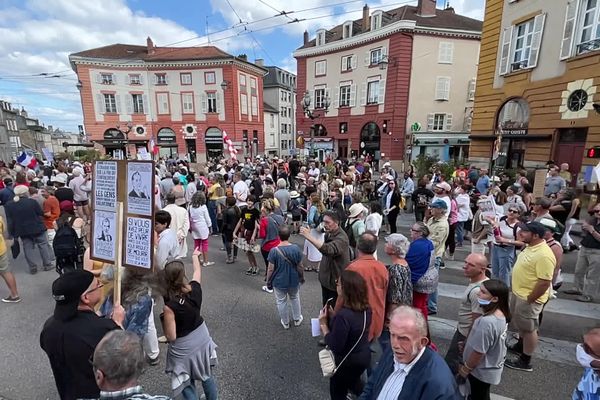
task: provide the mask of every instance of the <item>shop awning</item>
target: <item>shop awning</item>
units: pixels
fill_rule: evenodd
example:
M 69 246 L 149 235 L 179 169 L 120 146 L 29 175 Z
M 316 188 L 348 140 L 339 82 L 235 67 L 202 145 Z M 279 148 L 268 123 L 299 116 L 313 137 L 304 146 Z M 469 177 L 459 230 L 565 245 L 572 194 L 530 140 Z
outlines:
M 150 141 L 148 140 L 131 139 L 128 141 L 123 139 L 119 139 L 113 140 L 103 139 L 105 140 L 95 140 L 91 142 L 96 143 L 106 147 L 116 147 L 116 146 L 120 147 L 125 146 L 128 142 L 131 146 L 132 144 L 139 145 L 145 145 Z
M 502 138 L 505 139 L 510 139 L 531 140 L 544 140 L 552 138 L 552 134 L 539 134 L 537 135 L 533 134 L 531 135 L 503 135 Z M 495 140 L 498 136 L 493 134 L 487 135 L 474 135 L 472 134 L 467 137 L 470 139 L 484 139 Z

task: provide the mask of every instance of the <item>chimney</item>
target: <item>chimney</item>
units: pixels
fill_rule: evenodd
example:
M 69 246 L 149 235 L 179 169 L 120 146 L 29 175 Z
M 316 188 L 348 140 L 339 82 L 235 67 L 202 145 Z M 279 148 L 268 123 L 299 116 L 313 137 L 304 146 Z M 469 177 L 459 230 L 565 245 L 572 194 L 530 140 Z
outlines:
M 303 43 L 305 45 L 307 44 L 309 40 L 309 36 L 308 31 L 305 30 L 304 32 Z
M 244 61 L 247 61 L 248 59 L 246 54 L 239 54 L 237 58 Z
M 20 113 L 20 115 L 24 117 L 28 117 L 28 113 L 27 112 L 24 108 L 23 106 Z
M 260 67 L 264 67 L 264 59 L 260 58 L 255 60 L 255 65 L 259 66 Z
M 436 0 L 418 0 L 417 11 L 417 15 L 418 15 L 422 17 L 434 17 L 436 14 Z
M 362 28 L 362 32 L 366 32 L 370 30 L 370 21 L 369 8 L 367 4 L 365 4 L 363 8 Z
M 147 40 L 147 53 L 150 55 L 155 53 L 155 49 L 154 44 L 151 38 L 148 35 Z

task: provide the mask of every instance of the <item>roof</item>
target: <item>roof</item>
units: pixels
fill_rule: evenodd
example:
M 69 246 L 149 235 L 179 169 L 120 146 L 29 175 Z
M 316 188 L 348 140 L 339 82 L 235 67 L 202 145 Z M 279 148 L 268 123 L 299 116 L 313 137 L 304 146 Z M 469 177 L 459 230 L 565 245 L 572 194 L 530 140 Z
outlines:
M 481 33 L 483 24 L 482 21 L 463 16 L 455 13 L 453 9 L 436 9 L 436 15 L 427 17 L 420 16 L 417 12 L 418 6 L 403 6 L 398 8 L 382 12 L 382 28 L 396 22 L 404 20 L 412 21 L 416 22 L 416 29 L 423 28 L 448 29 L 470 31 Z M 331 29 L 326 31 L 326 43 L 330 43 L 339 40 L 343 39 L 343 23 Z M 352 37 L 356 36 L 363 33 L 362 18 L 353 21 Z M 298 49 L 310 48 L 316 46 L 316 39 L 313 39 Z
M 228 58 L 235 57 L 225 52 L 214 46 L 188 47 L 154 47 L 154 53 L 149 55 L 147 46 L 143 46 L 124 44 L 113 44 L 108 46 L 87 50 L 70 55 L 72 56 L 86 58 L 117 59 L 135 59 L 147 61 L 169 61 L 199 59 Z
M 264 112 L 276 113 L 280 113 L 279 112 L 276 108 L 265 102 L 263 102 L 263 108 Z

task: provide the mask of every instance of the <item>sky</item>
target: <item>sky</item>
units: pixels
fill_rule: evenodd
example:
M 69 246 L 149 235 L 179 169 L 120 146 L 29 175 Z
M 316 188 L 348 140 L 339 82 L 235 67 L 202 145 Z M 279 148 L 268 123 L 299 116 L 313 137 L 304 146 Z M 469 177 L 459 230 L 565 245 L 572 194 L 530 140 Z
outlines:
M 267 65 L 276 65 L 296 73 L 296 62 L 292 55 L 293 51 L 302 45 L 303 32 L 307 29 L 312 39 L 316 30 L 322 27 L 328 29 L 347 20 L 361 18 L 363 5 L 367 3 L 372 10 L 388 10 L 408 4 L 415 4 L 417 0 L 113 0 L 93 1 L 65 0 L 0 0 L 0 99 L 11 102 L 14 107 L 25 108 L 31 117 L 39 119 L 42 124 L 76 133 L 78 124 L 83 124 L 80 98 L 76 86 L 77 80 L 68 60 L 68 54 L 116 43 L 144 45 L 149 35 L 157 46 L 202 46 L 210 43 L 233 55 L 246 54 L 251 61 L 261 57 Z M 460 14 L 479 19 L 483 18 L 484 0 L 449 0 L 451 6 Z M 443 8 L 447 0 L 437 0 L 439 8 Z

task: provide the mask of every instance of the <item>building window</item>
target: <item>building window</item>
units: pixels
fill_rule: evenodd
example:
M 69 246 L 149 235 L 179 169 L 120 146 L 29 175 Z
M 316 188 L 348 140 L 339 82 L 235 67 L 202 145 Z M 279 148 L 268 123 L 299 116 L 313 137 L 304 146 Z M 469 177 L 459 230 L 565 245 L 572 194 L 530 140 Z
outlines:
M 341 122 L 339 125 L 339 130 L 341 134 L 345 134 L 348 133 L 348 123 L 346 122 Z
M 320 60 L 322 61 L 316 61 L 315 64 L 315 76 L 322 76 L 326 75 L 327 63 L 325 60 Z
M 450 86 L 450 77 L 440 77 L 438 76 L 436 80 L 436 85 L 435 100 L 440 100 L 445 101 L 449 100 Z
M 190 73 L 181 73 L 180 75 L 180 79 L 181 85 L 191 85 L 192 83 L 192 74 Z
M 143 95 L 139 94 L 132 94 L 133 109 L 133 113 L 138 114 L 143 114 L 144 112 L 144 108 Z
M 257 82 L 255 78 L 250 78 L 250 92 L 251 96 L 257 96 Z
M 239 77 L 239 82 L 240 86 L 243 86 L 245 91 L 246 81 L 246 76 L 244 74 L 240 74 Z
M 157 93 L 158 114 L 168 114 L 170 113 L 169 106 L 169 94 L 167 93 Z
M 344 23 L 343 28 L 343 39 L 349 38 L 352 37 L 353 29 L 353 22 L 351 21 L 347 21 L 349 22 Z
M 375 11 L 371 17 L 371 31 L 376 30 L 381 28 L 382 26 L 382 11 Z
M 275 115 L 271 114 L 270 117 L 270 128 L 275 128 Z
M 166 85 L 167 83 L 167 77 L 165 73 L 161 73 L 159 74 L 155 74 L 155 81 L 156 85 Z
M 241 94 L 240 100 L 241 114 L 247 115 L 248 113 L 248 106 L 247 95 L 245 94 Z
M 370 65 L 378 65 L 381 61 L 383 57 L 383 50 L 382 48 L 378 48 L 370 51 Z
M 281 149 L 283 150 L 287 150 L 288 141 L 286 140 L 281 140 Z
M 469 81 L 468 89 L 468 93 L 467 100 L 470 101 L 474 101 L 475 96 L 476 84 L 476 79 L 474 78 Z
M 526 68 L 533 68 L 537 65 L 545 21 L 545 14 L 539 14 L 534 18 L 514 26 L 504 28 L 502 36 L 502 43 L 500 57 L 500 75 Z
M 205 72 L 204 76 L 205 84 L 215 84 L 216 82 L 216 77 L 215 72 Z
M 208 113 L 216 113 L 218 112 L 217 105 L 217 97 L 215 92 L 210 92 L 208 93 L 207 94 L 207 109 Z
M 130 85 L 141 85 L 141 79 L 139 74 L 131 74 L 133 75 L 129 75 L 129 81 Z
M 325 44 L 326 40 L 326 31 L 324 30 L 318 30 L 316 34 L 316 46 L 321 46 Z
M 339 103 L 339 107 L 349 107 L 350 105 L 351 93 L 351 86 L 349 83 L 348 85 L 340 86 Z
M 256 96 L 252 96 L 251 99 L 251 111 L 253 116 L 258 116 L 258 100 Z
M 428 116 L 428 125 L 427 127 L 428 131 L 433 131 L 437 132 L 442 131 L 452 131 L 452 115 L 444 113 L 429 113 Z
M 343 56 L 341 59 L 341 71 L 343 72 L 350 71 L 356 68 L 356 57 L 353 55 L 349 55 L 347 56 Z
M 182 109 L 184 114 L 189 114 L 194 112 L 194 107 L 193 102 L 194 98 L 193 97 L 193 93 L 182 93 L 181 98 L 182 96 Z
M 116 100 L 115 95 L 113 94 L 103 94 L 104 98 L 105 112 L 108 113 L 117 113 Z
M 319 88 L 314 90 L 314 108 L 317 109 L 321 109 L 325 108 L 325 102 L 327 95 L 326 91 L 327 92 L 326 88 Z
M 110 85 L 114 84 L 114 81 L 113 74 L 107 73 L 102 73 L 101 76 L 101 83 L 105 85 Z
M 595 50 L 600 48 L 600 3 L 596 0 L 584 0 L 583 3 L 581 21 L 581 31 L 578 48 L 578 54 L 586 51 Z
M 380 99 L 379 98 L 379 93 L 380 83 L 377 79 L 377 81 L 374 81 L 368 82 L 367 87 L 367 104 L 369 105 L 374 104 L 378 104 Z
M 452 64 L 453 62 L 453 52 L 454 44 L 451 42 L 440 42 L 439 45 L 438 63 L 447 64 Z
M 286 116 L 287 118 L 287 107 L 282 106 L 280 112 L 281 117 L 285 118 Z

